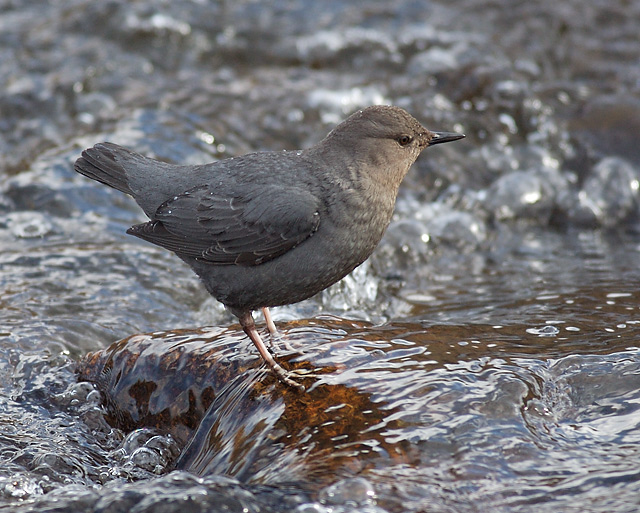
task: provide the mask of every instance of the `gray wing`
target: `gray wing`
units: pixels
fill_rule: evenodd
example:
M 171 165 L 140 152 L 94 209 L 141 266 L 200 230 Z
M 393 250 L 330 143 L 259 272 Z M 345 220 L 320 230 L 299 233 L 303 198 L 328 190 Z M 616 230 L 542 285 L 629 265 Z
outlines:
M 319 207 L 320 203 L 316 197 L 306 190 L 292 187 L 245 187 L 243 192 L 235 194 L 223 194 L 206 185 L 194 188 L 163 203 L 158 209 L 150 222 L 134 226 L 126 232 L 182 255 L 219 265 L 258 265 L 284 254 L 311 236 L 318 229 L 320 221 Z

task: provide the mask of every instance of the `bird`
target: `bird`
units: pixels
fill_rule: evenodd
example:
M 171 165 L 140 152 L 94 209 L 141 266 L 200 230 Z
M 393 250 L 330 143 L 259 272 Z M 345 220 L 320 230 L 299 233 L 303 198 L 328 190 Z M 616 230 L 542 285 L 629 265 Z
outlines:
M 304 391 L 305 387 L 296 379 L 301 374 L 285 370 L 270 353 L 256 328 L 252 312 L 262 310 L 270 335 L 278 333 L 268 308 L 296 303 L 312 296 L 340 280 L 365 261 L 376 248 L 391 220 L 400 184 L 412 165 L 426 147 L 465 138 L 461 133 L 430 131 L 401 107 L 376 105 L 359 110 L 338 125 L 319 143 L 302 150 L 256 152 L 200 165 L 171 164 L 150 158 L 110 142 L 100 143 L 83 151 L 73 166 L 75 171 L 133 197 L 150 220 L 127 229 L 127 233 L 174 252 L 198 275 L 208 292 L 233 313 L 267 365 L 282 383 Z

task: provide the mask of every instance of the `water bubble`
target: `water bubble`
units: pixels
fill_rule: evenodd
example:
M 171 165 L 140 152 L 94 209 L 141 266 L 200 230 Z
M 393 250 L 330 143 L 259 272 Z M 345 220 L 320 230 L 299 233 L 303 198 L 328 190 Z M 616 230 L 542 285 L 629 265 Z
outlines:
M 449 211 L 441 214 L 429 221 L 428 226 L 431 238 L 440 243 L 445 243 L 453 247 L 463 250 L 470 251 L 477 248 L 486 238 L 486 227 L 483 221 L 470 213 L 457 211 Z
M 16 475 L 17 476 L 4 477 L 6 476 L 0 477 L 0 496 L 10 499 L 25 499 L 34 495 L 39 495 L 43 493 L 43 490 L 37 480 L 26 476 Z
M 537 328 L 530 328 L 526 329 L 526 332 L 533 335 L 537 335 L 541 337 L 547 337 L 554 336 L 558 334 L 560 330 L 556 327 L 551 325 L 546 326 Z
M 179 454 L 179 450 L 175 441 L 170 435 L 158 435 L 155 430 L 147 428 L 142 428 L 135 430 L 127 435 L 119 449 L 113 452 L 114 456 L 123 461 L 124 466 L 130 465 L 157 474 L 164 472 Z
M 369 504 L 375 504 L 376 494 L 372 484 L 366 479 L 358 476 L 357 478 L 345 479 L 331 485 L 321 491 L 319 497 L 322 504 L 338 505 L 363 506 Z
M 198 138 L 207 144 L 210 145 L 214 144 L 215 140 L 215 136 L 209 133 L 203 131 L 198 133 Z
M 568 216 L 578 223 L 589 225 L 595 224 L 607 227 L 615 226 L 637 212 L 638 196 L 638 188 L 636 172 L 633 166 L 625 160 L 618 157 L 606 157 L 596 164 L 577 196 L 574 204 L 569 206 Z
M 134 451 L 134 452 L 130 457 L 130 461 L 134 463 L 135 465 L 148 471 L 153 472 L 158 468 L 161 468 L 161 462 L 160 457 L 158 453 L 146 447 L 142 447 Z
M 551 213 L 555 198 L 555 192 L 548 177 L 537 171 L 516 171 L 498 178 L 490 188 L 488 196 L 488 207 L 498 219 L 525 218 L 537 219 L 545 224 Z

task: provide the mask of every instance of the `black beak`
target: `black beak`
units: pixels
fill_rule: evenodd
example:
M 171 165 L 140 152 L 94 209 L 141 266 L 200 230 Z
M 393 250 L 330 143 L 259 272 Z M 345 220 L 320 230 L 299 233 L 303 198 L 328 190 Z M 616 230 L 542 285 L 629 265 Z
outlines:
M 454 141 L 458 140 L 466 136 L 463 134 L 448 132 L 431 132 L 432 136 L 431 140 L 429 142 L 429 146 L 436 144 Z

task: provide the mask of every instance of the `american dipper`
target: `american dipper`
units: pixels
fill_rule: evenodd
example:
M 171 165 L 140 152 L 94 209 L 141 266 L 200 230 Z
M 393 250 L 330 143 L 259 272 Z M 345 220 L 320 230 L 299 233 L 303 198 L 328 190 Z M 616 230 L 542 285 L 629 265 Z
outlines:
M 173 165 L 152 159 L 111 143 L 102 143 L 84 151 L 74 165 L 77 172 L 132 196 L 148 217 L 149 222 L 132 226 L 126 232 L 173 251 L 195 271 L 211 294 L 239 318 L 240 324 L 270 368 L 283 383 L 305 390 L 271 356 L 256 329 L 251 311 L 262 309 L 270 333 L 277 332 L 267 307 L 291 304 L 308 298 L 337 282 L 368 258 L 381 239 L 391 219 L 399 186 L 410 167 L 427 146 L 462 139 L 463 134 L 429 131 L 403 109 L 391 106 L 373 106 L 353 114 L 313 147 L 301 151 L 259 152 L 203 165 Z

